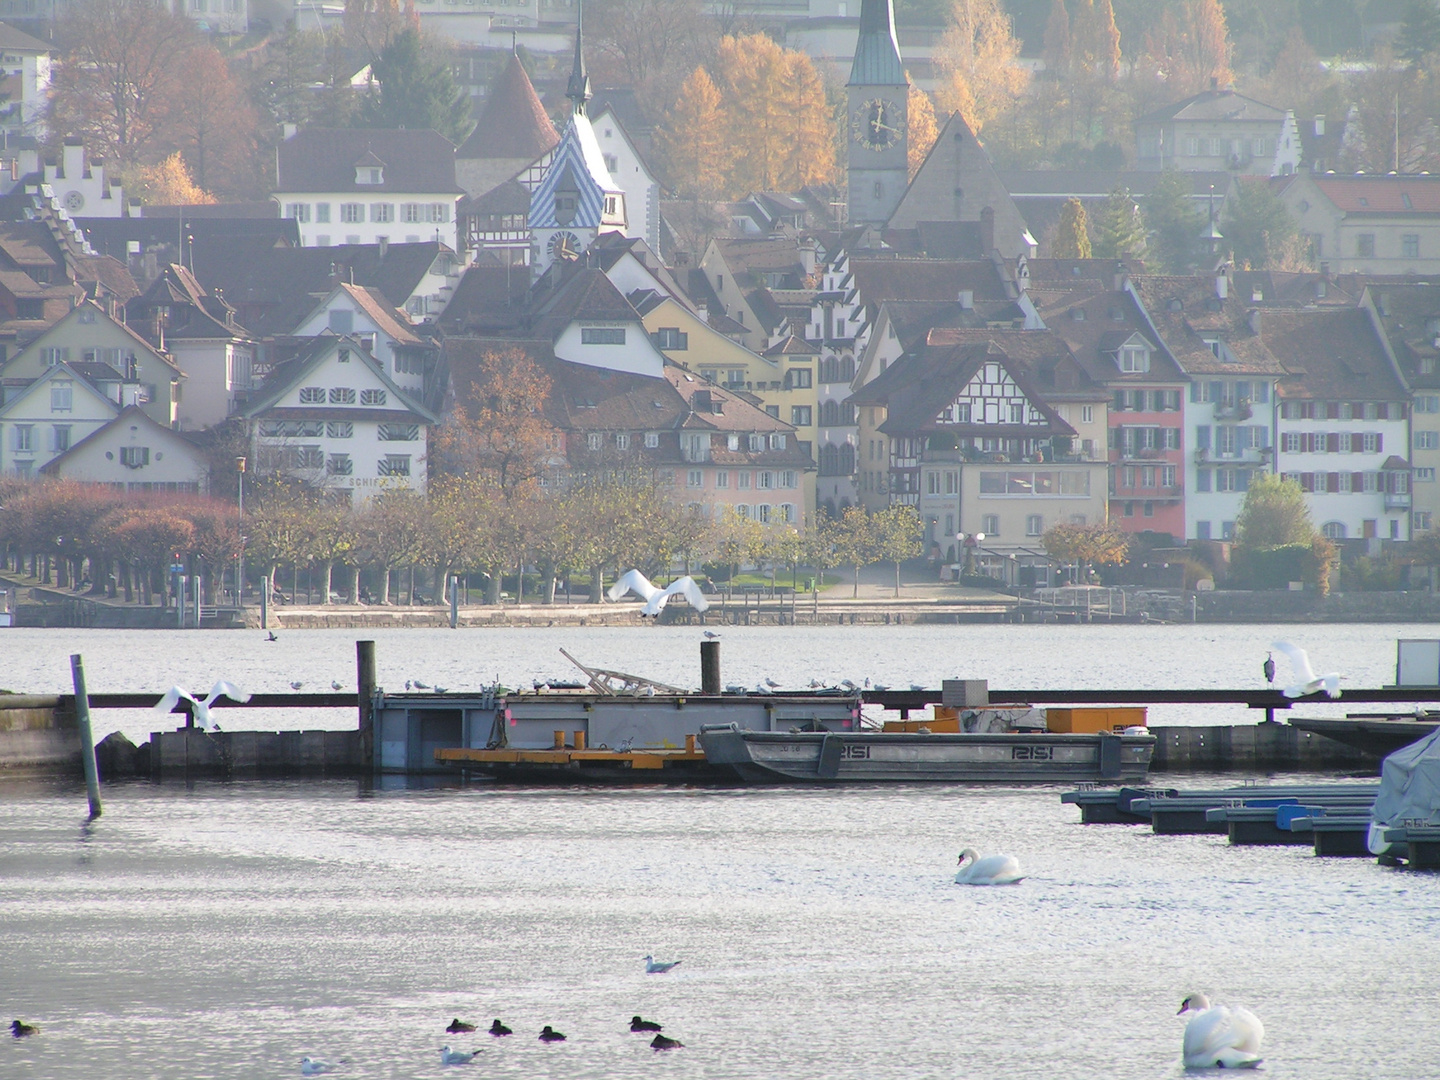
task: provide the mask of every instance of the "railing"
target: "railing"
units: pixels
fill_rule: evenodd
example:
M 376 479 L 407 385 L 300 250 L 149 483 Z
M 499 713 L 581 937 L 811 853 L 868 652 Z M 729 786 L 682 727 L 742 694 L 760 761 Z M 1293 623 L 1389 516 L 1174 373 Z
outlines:
M 1387 510 L 1396 509 L 1409 509 L 1412 504 L 1412 497 L 1410 493 L 1395 493 L 1387 492 L 1385 495 L 1385 507 Z

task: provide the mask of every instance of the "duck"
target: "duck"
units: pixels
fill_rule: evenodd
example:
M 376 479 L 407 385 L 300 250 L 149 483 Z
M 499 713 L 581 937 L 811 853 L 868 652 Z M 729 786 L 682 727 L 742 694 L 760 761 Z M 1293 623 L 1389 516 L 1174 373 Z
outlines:
M 469 1052 L 457 1051 L 446 1045 L 440 1049 L 441 1059 L 441 1064 L 446 1066 L 455 1065 L 465 1065 L 470 1064 L 479 1052 L 478 1050 Z
M 1192 993 L 1183 1000 L 1177 1015 L 1193 1013 L 1184 1033 L 1183 1050 L 1184 1064 L 1187 1069 L 1210 1068 L 1255 1068 L 1263 1062 L 1259 1052 L 1264 1033 L 1263 1025 L 1254 1014 L 1243 1008 L 1212 1005 L 1204 993 Z
M 476 1025 L 462 1021 L 458 1017 L 453 1019 L 451 1023 L 445 1029 L 447 1033 L 470 1033 L 476 1031 Z
M 40 1030 L 38 1026 L 28 1024 L 18 1019 L 14 1019 L 10 1024 L 12 1036 L 17 1039 L 37 1034 Z
M 564 1034 L 554 1031 L 550 1025 L 545 1025 L 542 1030 L 539 1036 L 539 1040 L 549 1043 L 556 1042 L 565 1041 L 566 1037 Z
M 959 856 L 960 869 L 956 873 L 955 882 L 959 884 L 978 885 L 1017 884 L 1023 877 L 1018 860 L 1008 855 L 995 855 L 980 857 L 973 849 L 965 848 Z M 967 858 L 971 864 L 965 865 Z
M 655 961 L 652 955 L 648 955 L 644 958 L 646 965 L 646 973 L 667 973 L 682 961 L 668 962 Z
M 651 1048 L 657 1051 L 677 1048 L 681 1048 L 685 1045 L 678 1040 L 666 1037 L 662 1034 L 657 1034 L 650 1044 Z
M 658 1032 L 662 1030 L 662 1025 L 656 1022 L 644 1020 L 638 1015 L 632 1017 L 630 1028 L 631 1032 Z
M 491 1035 L 497 1037 L 507 1036 L 513 1034 L 512 1029 L 502 1024 L 501 1019 L 495 1018 L 488 1031 Z

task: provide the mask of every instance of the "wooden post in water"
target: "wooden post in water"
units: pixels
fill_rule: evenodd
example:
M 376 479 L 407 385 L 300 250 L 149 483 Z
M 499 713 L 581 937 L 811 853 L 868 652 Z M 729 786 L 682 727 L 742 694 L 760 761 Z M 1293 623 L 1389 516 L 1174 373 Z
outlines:
M 450 628 L 454 629 L 458 626 L 459 581 L 457 576 L 451 575 L 448 581 L 449 605 L 450 610 L 449 621 Z
M 268 629 L 268 609 L 271 598 L 271 578 L 267 575 L 261 575 L 261 629 Z
M 81 754 L 86 783 L 88 800 L 91 819 L 100 817 L 102 810 L 87 687 L 81 654 L 71 654 L 71 661 L 76 713 L 81 742 Z
M 202 578 L 198 575 L 192 576 L 193 596 L 193 628 L 199 629 L 201 625 L 202 591 Z
M 373 707 L 376 684 L 375 642 L 371 640 L 356 640 L 359 743 L 362 767 L 373 767 L 374 718 Z
M 720 642 L 716 640 L 706 640 L 701 642 L 702 693 L 708 695 L 717 695 L 721 694 L 720 649 Z

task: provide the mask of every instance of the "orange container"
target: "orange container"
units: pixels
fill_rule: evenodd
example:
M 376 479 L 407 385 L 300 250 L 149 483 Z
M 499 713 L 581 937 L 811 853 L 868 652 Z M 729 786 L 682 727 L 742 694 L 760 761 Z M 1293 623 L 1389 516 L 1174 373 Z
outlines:
M 1093 707 L 1053 708 L 1046 709 L 1047 731 L 1054 733 L 1089 733 L 1108 732 L 1119 733 L 1129 726 L 1147 726 L 1146 707 L 1134 707 L 1097 708 Z

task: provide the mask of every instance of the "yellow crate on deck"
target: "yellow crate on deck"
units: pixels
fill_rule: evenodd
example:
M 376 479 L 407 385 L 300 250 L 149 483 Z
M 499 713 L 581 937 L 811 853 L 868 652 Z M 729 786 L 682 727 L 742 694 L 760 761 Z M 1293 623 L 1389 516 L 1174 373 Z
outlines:
M 1147 711 L 1145 707 L 1118 707 L 1106 708 L 1092 707 L 1052 708 L 1046 710 L 1047 730 L 1053 733 L 1092 733 L 1105 732 L 1122 733 L 1126 727 L 1147 725 Z

